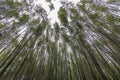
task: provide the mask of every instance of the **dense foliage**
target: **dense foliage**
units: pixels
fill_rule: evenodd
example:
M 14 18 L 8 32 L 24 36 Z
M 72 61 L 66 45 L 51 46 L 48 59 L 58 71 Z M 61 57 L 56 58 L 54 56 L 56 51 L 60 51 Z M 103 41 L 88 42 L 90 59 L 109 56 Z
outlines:
M 0 3 L 0 80 L 119 80 L 120 78 L 120 0 L 81 0 L 76 4 L 70 2 L 61 0 L 61 7 L 59 8 L 58 15 L 59 22 L 55 22 L 54 24 L 51 24 L 47 11 L 40 5 L 35 4 L 36 1 L 42 1 L 40 0 L 1 0 Z M 54 4 L 51 2 L 54 0 L 46 0 L 46 2 L 50 4 L 49 7 L 51 11 L 55 9 Z

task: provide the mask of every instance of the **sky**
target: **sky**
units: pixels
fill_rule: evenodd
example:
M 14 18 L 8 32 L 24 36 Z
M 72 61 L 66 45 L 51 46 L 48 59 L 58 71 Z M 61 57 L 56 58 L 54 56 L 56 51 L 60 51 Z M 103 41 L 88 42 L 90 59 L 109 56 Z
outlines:
M 41 5 L 47 12 L 48 15 L 49 13 L 48 18 L 52 19 L 50 20 L 51 24 L 52 24 L 56 22 L 60 22 L 59 21 L 58 17 L 57 12 L 61 6 L 61 5 L 60 1 L 62 1 L 62 0 L 51 0 L 51 2 L 54 6 L 55 9 L 50 12 L 49 6 L 49 2 L 48 4 L 45 0 L 37 0 L 36 3 L 37 4 L 41 4 Z M 67 1 L 69 2 L 72 1 L 74 3 L 76 3 L 80 1 L 81 0 L 66 0 Z M 63 1 L 65 1 L 65 0 L 64 0 Z

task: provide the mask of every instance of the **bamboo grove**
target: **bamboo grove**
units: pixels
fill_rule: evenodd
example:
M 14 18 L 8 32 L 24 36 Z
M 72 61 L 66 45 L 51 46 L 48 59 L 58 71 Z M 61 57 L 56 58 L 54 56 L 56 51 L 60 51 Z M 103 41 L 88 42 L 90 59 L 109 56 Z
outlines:
M 40 0 L 1 0 L 0 3 L 0 80 L 120 80 L 120 0 L 80 0 L 76 5 L 72 2 L 68 2 L 67 0 L 61 0 L 60 2 L 62 6 L 59 8 L 58 15 L 59 22 L 56 21 L 54 24 L 51 24 L 50 20 L 48 17 L 47 11 L 40 5 L 36 5 L 35 2 Z M 50 11 L 54 10 L 54 4 L 52 4 L 52 0 L 46 0 L 47 3 L 50 3 Z

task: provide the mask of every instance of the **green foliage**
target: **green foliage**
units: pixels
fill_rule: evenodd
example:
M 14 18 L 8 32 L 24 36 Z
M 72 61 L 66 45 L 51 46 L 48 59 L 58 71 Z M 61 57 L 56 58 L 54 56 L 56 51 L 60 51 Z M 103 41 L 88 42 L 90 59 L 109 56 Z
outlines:
M 113 3 L 117 1 L 120 1 L 118 0 L 108 0 L 108 3 Z
M 17 18 L 19 17 L 19 11 L 17 10 L 13 10 L 15 9 L 7 11 L 6 16 L 9 17 L 13 17 L 13 16 Z
M 94 1 L 92 0 L 82 0 L 80 1 L 83 7 L 86 3 L 92 3 Z
M 9 5 L 10 8 L 16 8 L 22 6 L 22 4 L 17 1 L 11 0 L 9 0 L 5 2 Z
M 7 0 L 7 4 L 11 7 L 14 7 L 15 5 L 13 0 L 9 0 L 8 2 Z
M 46 0 L 47 2 L 51 2 L 51 0 Z
M 108 8 L 101 5 L 99 5 L 99 6 L 94 4 L 90 6 L 90 9 L 95 11 L 98 12 L 107 12 L 108 10 Z
M 54 24 L 56 33 L 59 33 L 59 25 L 60 24 L 56 23 Z
M 115 22 L 115 21 L 119 22 L 120 21 L 120 17 L 116 17 L 112 15 L 108 15 L 110 14 L 106 15 L 106 19 L 110 22 Z
M 13 38 L 12 41 L 13 41 L 13 45 L 16 46 L 17 46 L 19 42 L 18 41 L 17 39 Z
M 19 18 L 19 22 L 21 23 L 25 23 L 29 21 L 29 15 L 25 14 L 23 14 L 22 17 Z
M 94 13 L 96 14 L 89 14 L 88 16 L 93 20 L 98 19 L 99 15 L 99 13 Z
M 50 10 L 53 10 L 54 8 L 54 6 L 51 2 L 49 6 Z
M 35 19 L 33 20 L 32 21 L 32 22 L 34 25 L 39 23 L 40 22 L 39 19 Z
M 67 13 L 65 9 L 61 7 L 59 11 L 58 12 L 58 17 L 63 25 L 66 26 L 68 23 L 67 17 Z
M 43 42 L 43 40 L 39 40 L 39 43 L 38 41 L 37 46 L 41 46 Z
M 0 29 L 4 27 L 4 26 L 1 22 L 0 25 Z

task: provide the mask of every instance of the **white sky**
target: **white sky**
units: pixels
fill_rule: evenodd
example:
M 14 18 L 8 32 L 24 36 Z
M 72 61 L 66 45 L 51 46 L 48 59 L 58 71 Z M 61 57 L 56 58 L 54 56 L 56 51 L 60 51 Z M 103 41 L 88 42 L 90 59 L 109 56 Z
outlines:
M 58 18 L 57 15 L 58 17 L 57 12 L 61 6 L 61 5 L 60 1 L 63 1 L 61 0 L 51 0 L 51 2 L 54 6 L 55 9 L 51 11 L 51 13 L 48 5 L 50 4 L 48 3 L 44 0 L 37 0 L 36 4 L 37 2 L 37 4 L 41 4 L 42 7 L 46 10 L 49 15 L 48 18 L 52 19 L 51 20 L 51 24 L 52 24 L 56 21 L 59 22 Z M 75 3 L 79 2 L 81 0 L 66 0 L 67 1 L 71 2 L 69 1 L 71 1 Z M 65 0 L 63 0 L 64 2 Z M 48 13 L 50 12 L 50 13 L 50 14 Z

